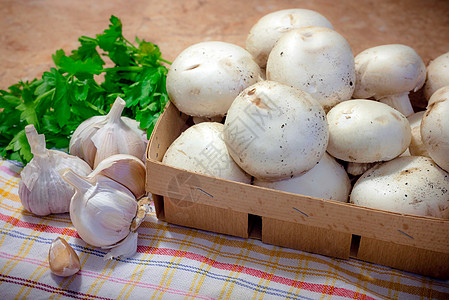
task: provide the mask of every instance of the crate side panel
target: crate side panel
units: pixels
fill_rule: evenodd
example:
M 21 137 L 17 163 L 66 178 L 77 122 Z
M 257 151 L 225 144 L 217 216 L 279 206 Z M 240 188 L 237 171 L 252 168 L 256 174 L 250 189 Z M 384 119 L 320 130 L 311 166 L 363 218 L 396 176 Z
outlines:
M 367 237 L 416 247 L 449 254 L 449 241 L 446 234 L 449 230 L 449 220 L 404 215 L 361 207 L 350 204 L 298 195 L 263 188 L 236 182 L 228 181 L 199 174 L 194 174 L 164 165 L 158 162 L 150 161 L 153 165 L 151 169 L 155 181 L 151 183 L 151 190 L 160 195 L 169 196 L 175 192 L 180 199 L 186 198 L 190 201 L 260 216 L 316 227 L 333 230 L 339 232 Z M 178 178 L 186 177 L 192 176 L 191 184 L 185 184 L 174 190 L 170 189 L 167 184 Z
M 304 225 L 296 223 L 277 220 L 272 218 L 262 217 L 262 241 L 266 243 L 305 251 L 335 257 L 347 259 L 349 258 L 352 234 L 338 232 L 330 229 L 321 228 Z
M 199 229 L 246 238 L 248 237 L 248 214 L 211 206 L 168 197 L 164 197 L 164 205 L 165 219 L 167 222 L 188 227 Z
M 410 272 L 441 279 L 449 279 L 449 254 L 403 245 L 378 240 L 370 238 L 361 237 L 358 251 L 355 258 L 362 260 Z

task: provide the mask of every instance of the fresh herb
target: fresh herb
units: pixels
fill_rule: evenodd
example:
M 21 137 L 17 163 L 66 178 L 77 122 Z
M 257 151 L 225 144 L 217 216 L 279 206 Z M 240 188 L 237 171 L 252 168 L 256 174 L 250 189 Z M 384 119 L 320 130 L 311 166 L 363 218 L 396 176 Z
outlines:
M 47 147 L 68 150 L 71 135 L 80 123 L 92 116 L 106 114 L 117 97 L 121 97 L 127 102 L 123 114 L 138 121 L 149 137 L 159 116 L 168 101 L 165 83 L 168 70 L 165 64 L 171 64 L 162 58 L 160 50 L 157 45 L 136 38 L 136 47 L 122 35 L 122 24 L 119 18 L 111 15 L 109 28 L 94 38 L 83 36 L 79 38 L 80 46 L 69 55 L 60 49 L 52 56 L 55 66 L 43 74 L 41 78 L 25 82 L 21 81 L 9 87 L 8 91 L 0 90 L 0 157 L 20 161 L 25 164 L 31 160 L 32 156 L 24 131 L 25 125 L 34 124 L 38 132 L 45 134 Z

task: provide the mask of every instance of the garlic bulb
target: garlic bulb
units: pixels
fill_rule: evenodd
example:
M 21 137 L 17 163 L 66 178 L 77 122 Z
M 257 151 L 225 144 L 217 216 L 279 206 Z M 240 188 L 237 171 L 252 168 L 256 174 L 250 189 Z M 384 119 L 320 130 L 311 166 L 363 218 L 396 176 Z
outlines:
M 112 252 L 113 256 L 125 255 L 130 256 L 135 253 L 137 247 L 133 247 L 136 242 L 136 238 L 127 238 L 132 231 L 135 231 L 143 220 L 135 217 L 144 209 L 146 215 L 148 203 L 138 203 L 135 197 L 126 187 L 107 177 L 102 175 L 97 175 L 94 177 L 86 177 L 80 176 L 71 170 L 67 170 L 63 175 L 64 179 L 74 186 L 76 191 L 72 199 L 70 209 L 70 217 L 72 222 L 80 237 L 87 243 L 93 246 L 105 249 L 116 248 L 115 252 Z
M 101 161 L 88 177 L 96 177 L 98 174 L 106 176 L 127 187 L 134 195 L 138 199 L 139 199 L 146 194 L 145 185 L 145 181 L 146 171 L 144 163 L 136 157 L 128 154 L 116 154 L 108 157 Z
M 25 130 L 26 134 L 33 156 L 32 160 L 25 166 L 21 172 L 21 179 L 18 193 L 23 206 L 27 210 L 39 216 L 44 216 L 55 213 L 64 213 L 69 212 L 70 201 L 75 191 L 73 187 L 62 178 L 59 171 L 68 168 L 81 175 L 85 176 L 93 171 L 88 164 L 78 157 L 70 155 L 62 151 L 46 149 L 45 138 L 43 134 L 38 134 L 33 125 L 26 125 Z
M 146 139 L 143 138 L 143 133 L 138 134 L 138 128 L 132 128 L 128 125 L 129 121 L 124 121 L 121 115 L 126 103 L 119 96 L 114 103 L 109 113 L 105 116 L 97 116 L 89 118 L 80 124 L 72 135 L 69 147 L 69 152 L 85 160 L 94 169 L 100 161 L 114 154 L 130 154 L 144 160 L 146 145 Z

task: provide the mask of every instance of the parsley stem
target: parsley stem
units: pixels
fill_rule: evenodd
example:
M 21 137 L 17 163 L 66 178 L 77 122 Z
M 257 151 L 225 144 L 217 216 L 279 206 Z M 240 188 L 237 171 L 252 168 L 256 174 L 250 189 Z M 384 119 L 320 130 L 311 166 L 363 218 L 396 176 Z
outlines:
M 102 115 L 106 115 L 106 111 L 105 111 L 99 107 L 98 107 L 87 101 L 83 102 L 88 106 L 94 110 L 99 112 Z
M 143 70 L 143 67 L 137 66 L 128 66 L 126 67 L 117 67 L 105 68 L 101 71 L 104 72 L 109 72 L 126 71 L 139 71 Z
M 159 59 L 159 60 L 170 65 L 173 63 L 169 61 L 162 58 Z
M 121 37 L 125 42 L 126 43 L 135 50 L 137 51 L 138 49 L 136 46 L 124 37 L 123 36 Z

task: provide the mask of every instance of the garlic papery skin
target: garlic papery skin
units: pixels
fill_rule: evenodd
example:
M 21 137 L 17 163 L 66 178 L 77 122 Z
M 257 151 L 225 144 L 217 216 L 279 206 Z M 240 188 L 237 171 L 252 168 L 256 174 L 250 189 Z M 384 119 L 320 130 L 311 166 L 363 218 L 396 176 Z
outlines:
M 122 117 L 122 119 L 125 123 L 127 125 L 138 135 L 141 137 L 142 141 L 146 144 L 148 143 L 147 131 L 140 128 L 140 123 L 137 121 L 131 118 L 127 117 Z
M 134 195 L 138 200 L 146 194 L 145 185 L 146 169 L 144 163 L 138 158 L 132 155 L 126 154 L 114 154 L 102 160 L 88 177 L 96 177 L 98 174 L 106 176 L 127 187 Z
M 118 97 L 109 112 L 106 116 L 98 116 L 90 118 L 80 124 L 73 134 L 70 141 L 69 150 L 71 154 L 79 156 L 87 162 L 94 168 L 104 159 L 114 154 L 128 154 L 133 155 L 144 161 L 147 142 L 137 130 L 132 128 L 122 119 L 121 115 L 126 104 L 124 100 Z
M 23 206 L 28 211 L 36 215 L 45 216 L 50 214 L 63 213 L 69 212 L 70 201 L 75 192 L 74 188 L 61 177 L 59 170 L 70 169 L 81 175 L 86 176 L 93 171 L 86 162 L 76 156 L 70 155 L 62 151 L 46 149 L 45 136 L 37 133 L 37 131 L 33 125 L 26 125 L 25 130 L 26 134 L 33 156 L 32 160 L 24 167 L 20 174 L 21 176 L 18 193 Z
M 70 210 L 70 216 L 72 223 L 77 231 L 79 236 L 87 243 L 93 246 L 105 248 L 113 247 L 128 236 L 132 222 L 136 215 L 138 208 L 138 204 L 133 194 L 127 188 L 107 177 L 100 175 L 90 178 L 80 176 L 69 169 L 63 175 L 64 179 L 74 186 L 76 191 L 71 201 Z
M 117 98 L 109 114 L 107 123 L 101 128 L 97 132 L 92 138 L 92 141 L 97 149 L 94 162 L 94 168 L 104 159 L 114 154 L 128 154 L 133 155 L 141 159 L 144 157 L 146 149 L 146 144 L 142 142 L 142 138 L 121 119 L 121 114 L 126 104 L 124 100 L 120 98 Z
M 123 257 L 132 257 L 137 251 L 138 232 L 130 232 L 130 233 L 123 241 L 118 244 L 107 253 L 104 257 L 106 259 L 111 259 L 114 257 L 122 256 Z
M 93 135 L 97 132 L 100 127 L 98 124 L 103 124 L 106 116 L 94 116 L 82 122 L 76 129 L 72 135 L 69 146 L 69 150 L 70 154 L 74 155 L 81 158 L 85 161 L 93 168 L 95 158 L 96 148 L 94 144 L 91 139 Z
M 103 249 L 112 248 L 104 257 L 105 259 L 109 259 L 120 256 L 125 257 L 132 257 L 137 251 L 137 246 L 138 234 L 136 231 L 137 229 L 143 221 L 148 212 L 150 208 L 150 201 L 148 197 L 142 197 L 138 202 L 138 210 L 136 216 L 133 221 L 131 225 L 131 231 L 129 235 L 123 240 L 118 243 L 112 247 L 103 247 Z

